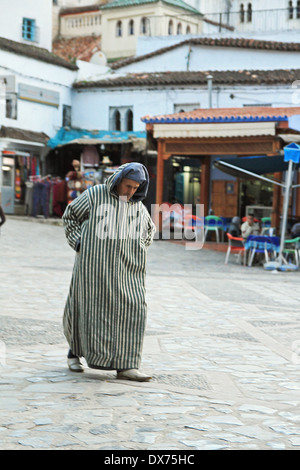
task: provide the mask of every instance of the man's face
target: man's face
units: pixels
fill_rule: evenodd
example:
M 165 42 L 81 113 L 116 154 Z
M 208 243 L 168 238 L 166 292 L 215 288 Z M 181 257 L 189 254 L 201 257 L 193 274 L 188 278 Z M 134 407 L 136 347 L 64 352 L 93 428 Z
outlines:
M 249 225 L 253 225 L 254 221 L 254 220 L 253 216 L 248 216 L 247 219 L 248 219 L 248 223 Z
M 128 178 L 123 178 L 119 184 L 117 185 L 116 190 L 119 196 L 123 197 L 127 196 L 127 201 L 130 200 L 137 190 L 139 188 L 140 184 L 135 181 Z

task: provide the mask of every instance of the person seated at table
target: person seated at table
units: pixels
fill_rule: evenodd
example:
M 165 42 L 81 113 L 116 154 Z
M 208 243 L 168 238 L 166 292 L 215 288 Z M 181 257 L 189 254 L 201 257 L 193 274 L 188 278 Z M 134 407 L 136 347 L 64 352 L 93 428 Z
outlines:
M 232 218 L 232 219 L 228 229 L 228 233 L 234 237 L 240 237 L 241 233 L 240 224 L 240 218 L 237 216 L 236 216 Z
M 253 214 L 248 214 L 246 221 L 242 224 L 241 229 L 241 234 L 244 239 L 246 239 L 251 235 L 257 235 L 260 233 L 260 229 L 259 224 L 255 222 Z
M 291 233 L 292 237 L 299 237 L 300 235 L 300 223 L 296 223 L 292 226 L 291 231 Z

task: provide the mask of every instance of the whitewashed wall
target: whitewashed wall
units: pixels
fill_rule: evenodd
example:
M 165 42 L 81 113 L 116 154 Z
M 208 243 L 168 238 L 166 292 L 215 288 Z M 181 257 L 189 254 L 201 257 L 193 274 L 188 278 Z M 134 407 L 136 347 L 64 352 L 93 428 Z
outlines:
M 164 89 L 156 90 L 147 88 L 130 90 L 125 88 L 121 91 L 104 89 L 89 89 L 74 93 L 72 122 L 74 126 L 90 129 L 109 129 L 109 107 L 132 107 L 134 116 L 134 131 L 145 131 L 145 126 L 140 117 L 147 115 L 156 115 L 174 113 L 174 105 L 199 103 L 201 108 L 209 108 L 208 92 L 206 88 L 191 87 L 187 89 Z M 253 87 L 233 86 L 213 88 L 212 101 L 213 107 L 236 107 L 248 105 L 270 104 L 276 106 L 293 106 L 292 97 L 294 90 L 290 86 L 274 87 L 259 86 Z
M 138 62 L 133 63 L 118 69 L 119 72 L 148 72 L 189 70 L 194 71 L 221 70 L 267 70 L 296 68 L 300 68 L 300 57 L 299 52 L 276 51 L 233 47 L 227 47 L 205 46 L 193 45 L 190 54 L 189 69 L 188 62 L 189 45 L 182 45 L 169 51 Z
M 0 76 L 14 75 L 16 82 L 16 92 L 18 93 L 20 83 L 53 91 L 58 92 L 60 97 L 58 108 L 49 105 L 37 103 L 20 99 L 17 100 L 17 119 L 12 119 L 1 116 L 1 125 L 12 127 L 16 127 L 39 132 L 44 132 L 51 137 L 54 136 L 57 130 L 62 124 L 62 104 L 72 105 L 72 90 L 71 86 L 78 72 L 61 67 L 32 59 L 0 50 Z
M 0 36 L 12 40 L 45 48 L 51 51 L 52 47 L 52 0 L 25 0 L 0 0 Z M 38 41 L 36 42 L 27 41 L 22 38 L 22 26 L 23 18 L 35 19 L 38 30 Z

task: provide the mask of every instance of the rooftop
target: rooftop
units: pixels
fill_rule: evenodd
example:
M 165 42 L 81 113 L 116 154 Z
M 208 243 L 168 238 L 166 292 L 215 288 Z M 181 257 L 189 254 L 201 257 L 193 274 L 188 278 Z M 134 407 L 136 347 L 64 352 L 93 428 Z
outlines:
M 67 68 L 71 70 L 76 70 L 79 68 L 75 65 L 71 64 L 62 58 L 50 52 L 46 49 L 31 45 L 24 44 L 19 42 L 0 37 L 0 50 L 4 50 L 13 53 L 24 56 L 44 62 L 55 65 Z
M 300 69 L 293 69 L 291 70 L 274 70 L 270 71 L 258 70 L 222 71 L 188 72 L 165 72 L 143 73 L 131 73 L 121 76 L 108 75 L 107 78 L 95 81 L 85 81 L 75 83 L 73 88 L 99 88 L 151 86 L 191 86 L 189 85 L 200 86 L 207 85 L 207 76 L 212 74 L 214 85 L 254 85 L 291 84 L 296 80 L 300 80 Z
M 194 45 L 216 47 L 239 48 L 249 49 L 281 51 L 300 52 L 300 43 L 272 41 L 254 39 L 238 38 L 229 38 L 225 37 L 221 38 L 201 37 L 190 38 L 177 43 L 140 56 L 134 56 L 119 60 L 112 64 L 111 68 L 115 70 L 119 68 L 157 56 L 161 55 L 169 51 L 183 46 L 184 45 Z
M 55 40 L 52 45 L 54 53 L 62 58 L 67 61 L 73 61 L 77 59 L 89 62 L 92 56 L 96 51 L 101 50 L 101 36 L 91 36 L 77 37 L 67 38 L 63 38 Z
M 61 16 L 74 15 L 72 14 L 88 13 L 98 11 L 99 11 L 100 5 L 98 4 L 94 4 L 90 5 L 74 7 L 65 7 L 60 9 L 59 14 Z
M 234 108 L 219 108 L 199 109 L 188 112 L 176 113 L 166 115 L 150 116 L 143 116 L 142 121 L 146 123 L 153 124 L 159 123 L 161 124 L 184 123 L 222 123 L 245 122 L 253 122 L 288 121 L 288 117 L 300 114 L 300 107 L 280 107 L 276 108 L 272 107 L 266 107 L 252 106 L 254 107 Z
M 178 8 L 180 8 L 196 15 L 203 16 L 199 11 L 188 4 L 182 0 L 115 0 L 100 7 L 101 10 L 115 8 L 122 8 L 126 7 L 137 6 L 145 4 L 162 2 Z

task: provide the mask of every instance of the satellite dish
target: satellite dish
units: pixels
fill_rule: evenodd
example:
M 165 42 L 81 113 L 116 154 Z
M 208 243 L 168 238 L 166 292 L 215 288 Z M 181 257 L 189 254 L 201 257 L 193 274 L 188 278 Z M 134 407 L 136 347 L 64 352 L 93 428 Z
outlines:
M 98 65 L 106 66 L 107 64 L 107 60 L 105 54 L 101 51 L 96 51 L 92 56 L 90 60 L 91 63 Z

